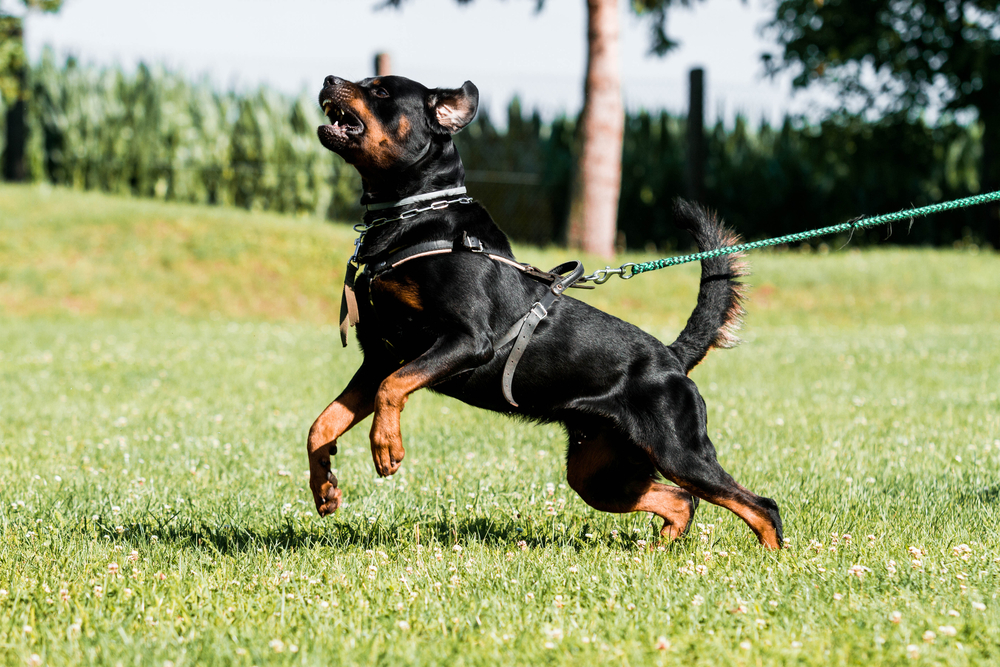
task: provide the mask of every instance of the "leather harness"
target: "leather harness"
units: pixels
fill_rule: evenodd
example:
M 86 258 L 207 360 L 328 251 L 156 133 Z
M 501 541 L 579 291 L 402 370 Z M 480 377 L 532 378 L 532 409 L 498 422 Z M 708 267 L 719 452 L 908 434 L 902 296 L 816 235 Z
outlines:
M 575 284 L 584 276 L 584 268 L 581 262 L 574 260 L 563 263 L 548 271 L 542 271 L 530 265 L 520 263 L 512 258 L 486 249 L 478 238 L 463 233 L 461 241 L 430 241 L 395 250 L 382 260 L 366 264 L 363 272 L 369 274 L 369 281 L 373 281 L 381 274 L 414 259 L 456 252 L 469 252 L 482 255 L 492 260 L 509 266 L 536 280 L 547 284 L 548 288 L 540 300 L 533 304 L 528 313 L 514 323 L 502 337 L 493 344 L 496 353 L 512 342 L 514 343 L 509 352 L 502 377 L 502 390 L 505 398 L 513 407 L 519 407 L 512 394 L 512 383 L 516 367 L 524 353 L 535 330 L 559 296 L 569 287 L 588 288 L 593 287 Z M 341 312 L 341 331 L 345 346 L 347 326 L 353 326 L 359 320 L 353 293 L 357 264 L 349 264 Z

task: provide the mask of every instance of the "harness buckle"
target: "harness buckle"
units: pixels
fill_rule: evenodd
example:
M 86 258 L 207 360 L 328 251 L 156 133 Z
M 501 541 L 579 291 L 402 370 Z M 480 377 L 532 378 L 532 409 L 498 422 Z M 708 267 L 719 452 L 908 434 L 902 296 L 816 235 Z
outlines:
M 463 234 L 463 246 L 473 253 L 484 253 L 484 248 L 482 242 L 476 237 L 470 236 L 466 233 Z

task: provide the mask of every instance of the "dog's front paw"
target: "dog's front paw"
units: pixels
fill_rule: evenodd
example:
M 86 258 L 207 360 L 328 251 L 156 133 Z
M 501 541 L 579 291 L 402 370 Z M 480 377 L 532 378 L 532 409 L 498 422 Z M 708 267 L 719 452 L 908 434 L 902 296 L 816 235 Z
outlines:
M 342 499 L 342 493 L 338 486 L 338 481 L 336 476 L 331 472 L 326 472 L 326 479 L 314 480 L 311 477 L 310 484 L 313 492 L 318 514 L 323 517 L 333 513 L 340 507 Z M 329 466 L 328 459 L 325 466 Z
M 371 445 L 373 461 L 376 470 L 380 476 L 387 477 L 397 472 L 405 455 L 400 433 L 396 429 L 395 433 L 387 432 L 374 427 L 371 436 Z
M 334 444 L 327 453 L 317 453 L 317 456 L 310 456 L 310 484 L 317 510 L 320 516 L 326 516 L 333 513 L 339 508 L 341 503 L 342 493 L 338 486 L 337 478 L 331 469 L 331 461 L 328 454 L 336 451 Z
M 401 446 L 398 450 L 398 453 L 393 453 L 390 448 L 382 447 L 377 447 L 373 445 L 372 450 L 373 461 L 378 474 L 383 477 L 387 477 L 396 473 L 400 467 L 405 453 Z
M 336 485 L 336 478 L 332 477 L 333 481 L 325 483 L 321 490 L 320 498 L 317 502 L 317 510 L 320 516 L 324 517 L 337 511 L 341 505 L 342 499 L 342 491 Z

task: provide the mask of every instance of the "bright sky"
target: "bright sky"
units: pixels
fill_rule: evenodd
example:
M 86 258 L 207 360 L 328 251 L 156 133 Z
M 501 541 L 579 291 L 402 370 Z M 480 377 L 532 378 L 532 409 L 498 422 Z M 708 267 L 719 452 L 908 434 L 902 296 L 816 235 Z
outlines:
M 501 117 L 510 99 L 517 93 L 525 107 L 539 109 L 548 117 L 560 112 L 576 113 L 581 104 L 585 57 L 585 0 L 547 0 L 541 13 L 535 11 L 536 0 L 478 0 L 463 6 L 452 0 L 406 0 L 403 10 L 373 9 L 382 0 L 179 0 L 148 2 L 133 0 L 67 0 L 57 15 L 30 14 L 25 35 L 30 56 L 36 60 L 47 44 L 61 57 L 72 54 L 85 63 L 134 67 L 138 62 L 159 63 L 193 76 L 207 75 L 221 87 L 243 89 L 265 83 L 288 93 L 317 92 L 328 73 L 356 80 L 373 74 L 373 55 L 381 50 L 391 54 L 394 71 L 430 86 L 457 86 L 468 78 L 476 84 L 495 118 Z M 629 0 L 622 0 L 622 66 L 624 95 L 629 108 L 667 109 L 681 113 L 686 107 L 688 69 L 696 65 L 706 68 L 707 121 L 721 116 L 731 121 L 734 112 L 779 121 L 786 110 L 805 110 L 817 96 L 800 93 L 792 98 L 788 77 L 773 82 L 763 77 L 759 54 L 772 45 L 759 34 L 774 0 L 711 0 L 671 11 L 668 33 L 683 45 L 665 58 L 648 56 L 648 27 L 628 11 Z

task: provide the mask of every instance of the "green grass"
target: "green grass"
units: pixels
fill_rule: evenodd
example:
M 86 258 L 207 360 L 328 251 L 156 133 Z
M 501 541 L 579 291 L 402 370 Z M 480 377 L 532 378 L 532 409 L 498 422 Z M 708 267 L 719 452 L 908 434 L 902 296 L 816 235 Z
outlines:
M 656 541 L 658 525 L 646 515 L 610 515 L 592 511 L 565 484 L 561 429 L 516 423 L 427 392 L 415 394 L 402 417 L 408 456 L 399 474 L 384 481 L 373 472 L 364 424 L 343 437 L 336 463 L 347 505 L 332 519 L 315 517 L 305 475 L 304 436 L 313 418 L 338 393 L 360 362 L 356 349 L 341 349 L 335 326 L 342 267 L 353 239 L 348 227 L 221 209 L 175 206 L 65 191 L 2 186 L 0 198 L 0 664 L 374 664 L 525 665 L 996 664 L 1000 659 L 1000 481 L 1000 257 L 956 251 L 877 249 L 755 255 L 745 345 L 712 355 L 693 374 L 709 405 L 709 428 L 723 464 L 740 482 L 780 503 L 790 547 L 778 554 L 762 551 L 741 520 L 703 503 L 690 536 L 670 545 Z M 693 307 L 698 267 L 680 267 L 609 284 L 585 297 L 669 341 Z M 519 257 L 547 268 L 570 256 L 565 251 L 518 248 Z

